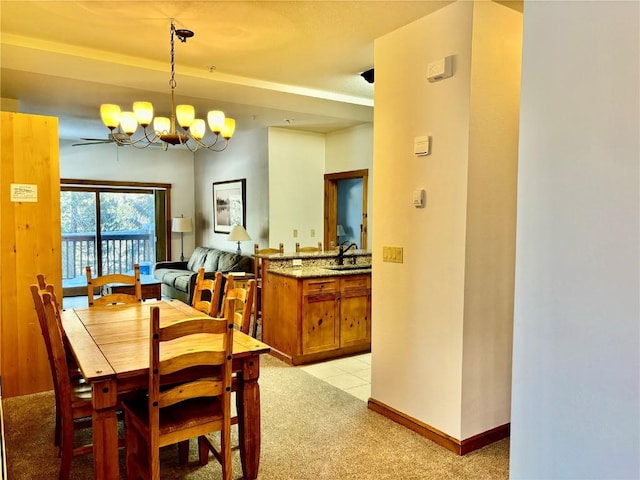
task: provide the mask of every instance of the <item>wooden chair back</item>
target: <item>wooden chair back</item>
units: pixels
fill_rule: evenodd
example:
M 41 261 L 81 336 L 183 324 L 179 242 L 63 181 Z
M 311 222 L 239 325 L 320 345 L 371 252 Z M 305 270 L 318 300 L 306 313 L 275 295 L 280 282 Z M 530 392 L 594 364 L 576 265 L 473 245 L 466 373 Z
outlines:
M 40 290 L 39 285 L 30 285 L 35 308 L 38 315 L 45 341 L 48 345 L 48 351 L 54 379 L 54 387 L 56 398 L 56 415 L 59 415 L 60 427 L 60 438 L 61 464 L 58 479 L 67 480 L 70 474 L 71 461 L 74 456 L 92 453 L 93 449 L 91 444 L 74 447 L 74 431 L 77 425 L 90 426 L 90 417 L 92 411 L 90 387 L 84 391 L 85 397 L 81 398 L 74 389 L 67 361 L 67 355 L 64 344 L 58 307 L 55 303 L 53 295 L 48 290 Z M 78 423 L 73 420 L 88 417 L 89 421 Z
M 204 267 L 200 267 L 197 275 L 192 302 L 192 306 L 198 310 L 212 317 L 217 317 L 222 293 L 222 286 L 223 278 L 221 272 L 215 272 L 213 279 L 206 279 Z M 209 292 L 204 296 L 202 294 L 206 292 Z
M 159 307 L 151 307 L 149 388 L 146 408 L 142 410 L 125 401 L 126 442 L 127 448 L 127 473 L 130 478 L 135 478 L 136 471 L 149 469 L 142 477 L 155 479 L 160 478 L 160 447 L 183 442 L 197 436 L 199 441 L 200 464 L 206 463 L 209 449 L 213 449 L 214 455 L 222 463 L 224 480 L 231 480 L 231 414 L 230 405 L 232 378 L 232 365 L 233 327 L 230 315 L 226 318 L 192 317 L 161 327 Z M 194 369 L 200 369 L 204 366 L 210 367 L 205 377 L 192 378 L 176 383 L 175 379 L 180 377 L 180 373 Z M 221 430 L 221 447 L 219 452 L 204 435 Z M 170 382 L 162 381 L 165 377 L 171 378 Z
M 51 302 L 55 312 L 56 322 L 63 336 L 63 346 L 65 353 L 67 367 L 72 385 L 72 387 L 84 383 L 82 375 L 72 354 L 64 340 L 64 332 L 61 325 L 60 308 L 55 293 L 55 289 L 53 285 L 47 283 L 44 274 L 36 274 L 37 286 L 32 284 L 31 289 L 32 297 L 36 311 L 42 336 L 44 340 L 52 376 L 56 406 L 55 426 L 54 435 L 54 444 L 60 447 L 61 435 L 61 427 L 60 402 L 54 362 L 54 355 L 50 341 L 44 306 L 41 296 L 45 292 L 50 294 Z M 87 392 L 91 388 L 87 385 Z
M 285 253 L 284 252 L 284 244 L 281 242 L 278 249 L 269 247 L 261 249 L 259 248 L 259 244 L 254 244 L 254 272 L 256 280 L 260 283 L 259 281 L 262 276 L 261 266 L 262 268 L 262 259 L 256 256 L 258 255 L 281 254 Z
M 231 306 L 233 314 L 233 322 L 236 328 L 246 334 L 251 336 L 251 321 L 254 304 L 254 298 L 256 290 L 256 282 L 253 278 L 246 282 L 246 288 L 239 287 L 235 287 L 232 276 L 228 276 L 225 287 L 222 316 L 227 317 L 227 308 Z
M 139 264 L 134 264 L 134 275 L 116 274 L 109 274 L 93 278 L 90 266 L 86 266 L 87 291 L 89 307 L 100 307 L 118 304 L 128 304 L 142 301 L 142 296 Z M 94 297 L 96 288 L 102 289 L 111 284 L 121 284 L 133 286 L 134 290 L 134 294 L 122 293 L 117 293 L 103 294 L 98 297 Z
M 296 251 L 297 253 L 304 252 L 302 253 L 317 252 L 321 252 L 323 251 L 322 246 L 322 242 L 318 242 L 317 248 L 316 246 L 309 246 L 301 247 L 299 243 L 297 241 L 296 243 Z

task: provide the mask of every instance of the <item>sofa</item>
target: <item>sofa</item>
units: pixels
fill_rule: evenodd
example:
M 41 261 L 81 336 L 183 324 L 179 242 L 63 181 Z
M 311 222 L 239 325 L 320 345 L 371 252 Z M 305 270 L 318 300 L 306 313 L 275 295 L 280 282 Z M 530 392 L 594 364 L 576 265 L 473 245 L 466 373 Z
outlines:
M 171 261 L 159 262 L 155 264 L 153 272 L 154 277 L 161 282 L 162 296 L 176 299 L 191 305 L 198 270 L 201 266 L 205 268 L 205 278 L 214 278 L 215 272 L 219 271 L 224 274 L 230 272 L 253 272 L 253 258 L 249 256 L 244 256 L 210 247 L 197 246 L 188 261 Z

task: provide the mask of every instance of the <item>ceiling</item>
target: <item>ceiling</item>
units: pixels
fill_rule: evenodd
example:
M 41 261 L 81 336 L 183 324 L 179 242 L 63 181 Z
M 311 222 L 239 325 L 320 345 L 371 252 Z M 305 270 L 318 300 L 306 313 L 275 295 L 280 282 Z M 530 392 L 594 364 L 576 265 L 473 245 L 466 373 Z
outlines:
M 373 117 L 373 87 L 358 75 L 373 66 L 373 40 L 453 2 L 432 0 L 412 1 L 198 1 L 23 1 L 1 0 L 0 5 L 0 96 L 4 99 L 18 99 L 21 112 L 59 116 L 61 139 L 105 138 L 108 132 L 99 119 L 100 103 L 115 103 L 126 109 L 135 100 L 152 100 L 157 114 L 168 116 L 170 108 L 169 63 L 170 21 L 174 17 L 176 26 L 194 31 L 195 35 L 185 43 L 175 42 L 176 76 L 176 103 L 192 103 L 201 117 L 209 109 L 223 109 L 228 116 L 236 118 L 238 130 L 278 126 L 321 132 L 327 132 L 371 121 Z

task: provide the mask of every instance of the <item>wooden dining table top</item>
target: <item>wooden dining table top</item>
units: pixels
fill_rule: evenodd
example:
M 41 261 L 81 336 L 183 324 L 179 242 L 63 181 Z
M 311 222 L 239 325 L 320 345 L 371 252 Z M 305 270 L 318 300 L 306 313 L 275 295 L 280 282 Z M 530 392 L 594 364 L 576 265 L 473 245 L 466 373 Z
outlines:
M 149 366 L 150 310 L 154 306 L 160 308 L 160 325 L 167 325 L 192 317 L 201 317 L 207 315 L 177 300 L 164 301 L 146 302 L 127 305 L 117 305 L 100 308 L 85 308 L 65 310 L 61 316 L 65 334 L 86 380 L 92 382 L 111 377 L 122 379 L 147 374 Z M 233 353 L 234 359 L 269 352 L 270 347 L 256 339 L 234 330 Z M 189 339 L 188 348 L 196 350 L 201 345 L 210 347 L 211 337 L 195 335 Z M 171 355 L 173 350 L 186 347 L 178 342 L 166 350 L 164 354 Z

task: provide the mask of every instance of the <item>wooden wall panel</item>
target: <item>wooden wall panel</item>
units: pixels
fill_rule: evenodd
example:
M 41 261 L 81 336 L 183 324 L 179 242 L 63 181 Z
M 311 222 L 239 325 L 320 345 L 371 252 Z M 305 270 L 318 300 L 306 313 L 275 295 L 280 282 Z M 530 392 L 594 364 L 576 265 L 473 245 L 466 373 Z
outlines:
M 45 348 L 28 286 L 35 283 L 35 274 L 42 272 L 61 292 L 61 252 L 58 118 L 1 112 L 0 221 L 0 356 L 2 382 L 2 395 L 7 397 L 27 394 L 52 389 L 51 374 Z M 11 184 L 37 185 L 37 202 L 11 202 Z

